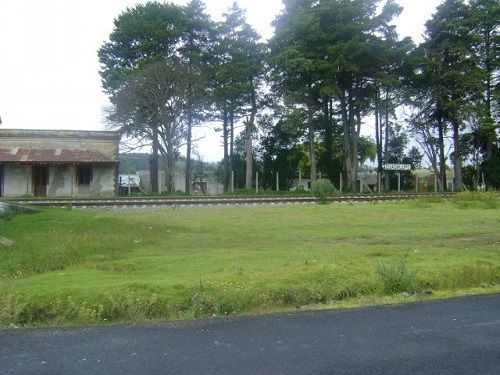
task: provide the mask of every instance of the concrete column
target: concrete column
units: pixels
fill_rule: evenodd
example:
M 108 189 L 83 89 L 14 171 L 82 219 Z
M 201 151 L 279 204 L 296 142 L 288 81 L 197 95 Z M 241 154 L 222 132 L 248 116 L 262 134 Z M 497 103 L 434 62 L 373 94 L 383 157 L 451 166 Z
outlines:
M 33 166 L 31 165 L 25 165 L 23 169 L 24 169 L 25 174 L 26 178 L 26 195 L 31 195 L 29 194 L 35 195 L 35 193 L 31 187 L 30 186 L 30 182 L 33 187 L 34 183 L 32 180 L 33 168 Z
M 130 174 L 128 174 L 128 186 L 127 184 L 128 190 L 128 196 L 132 195 L 131 194 L 131 190 L 130 179 Z

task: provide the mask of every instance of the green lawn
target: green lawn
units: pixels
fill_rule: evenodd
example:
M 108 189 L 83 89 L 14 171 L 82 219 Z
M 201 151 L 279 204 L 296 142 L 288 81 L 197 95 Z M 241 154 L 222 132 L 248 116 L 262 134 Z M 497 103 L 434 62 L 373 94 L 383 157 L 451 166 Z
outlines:
M 52 209 L 40 213 L 0 219 L 0 235 L 16 242 L 10 247 L 0 247 L 0 325 L 36 325 L 87 324 L 106 322 L 188 318 L 202 316 L 265 312 L 315 306 L 351 305 L 401 300 L 400 293 L 411 293 L 410 300 L 460 294 L 500 291 L 500 208 L 487 208 L 479 203 L 420 202 L 395 203 L 190 209 L 149 212 L 128 211 L 123 212 Z M 389 271 L 389 276 L 381 277 L 381 268 Z M 396 281 L 395 288 L 388 288 L 389 281 Z

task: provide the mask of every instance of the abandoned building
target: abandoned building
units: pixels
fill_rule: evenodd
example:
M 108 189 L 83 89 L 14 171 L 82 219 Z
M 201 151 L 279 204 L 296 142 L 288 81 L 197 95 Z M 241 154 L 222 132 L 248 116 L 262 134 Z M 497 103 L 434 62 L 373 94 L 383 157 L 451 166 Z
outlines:
M 0 196 L 9 197 L 34 196 L 61 197 L 110 196 L 115 195 L 118 188 L 118 155 L 120 136 L 118 132 L 95 131 L 0 129 Z

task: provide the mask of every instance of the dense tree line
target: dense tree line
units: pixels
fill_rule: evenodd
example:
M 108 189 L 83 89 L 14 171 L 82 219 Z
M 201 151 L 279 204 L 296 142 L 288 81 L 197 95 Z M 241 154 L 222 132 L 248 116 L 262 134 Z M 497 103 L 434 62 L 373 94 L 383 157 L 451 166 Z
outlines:
M 185 6 L 168 3 L 151 2 L 128 9 L 118 16 L 111 36 L 99 51 L 103 86 L 112 103 L 108 117 L 112 126 L 120 128 L 123 133 L 151 146 L 151 182 L 157 181 L 158 155 L 166 162 L 167 190 L 174 191 L 172 175 L 180 146 L 186 145 L 186 191 L 189 192 L 191 176 L 192 128 L 202 123 L 215 123 L 221 133 L 224 156 L 221 166 L 221 179 L 227 192 L 233 175 L 236 187 L 252 188 L 255 171 L 259 171 L 261 186 L 275 188 L 277 171 L 279 187 L 288 188 L 299 173 L 313 181 L 321 174 L 336 184 L 343 178 L 345 188 L 356 192 L 358 171 L 367 158 L 375 161 L 381 184 L 390 189 L 390 175 L 382 170 L 385 163 L 410 163 L 417 168 L 424 157 L 435 173 L 439 188 L 446 191 L 450 168 L 454 168 L 454 187 L 460 191 L 465 183 L 477 188 L 484 180 L 489 187 L 500 187 L 498 44 L 500 6 L 497 0 L 444 0 L 427 23 L 424 42 L 416 46 L 410 38 L 400 39 L 392 23 L 403 9 L 393 0 L 283 0 L 284 9 L 274 21 L 275 35 L 266 44 L 246 21 L 245 13 L 235 2 L 217 23 L 206 14 L 202 0 L 193 0 Z

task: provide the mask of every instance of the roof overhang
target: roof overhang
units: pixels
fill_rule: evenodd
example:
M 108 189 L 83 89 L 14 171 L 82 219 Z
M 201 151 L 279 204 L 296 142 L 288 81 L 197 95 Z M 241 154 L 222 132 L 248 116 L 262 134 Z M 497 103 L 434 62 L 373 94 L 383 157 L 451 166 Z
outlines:
M 26 148 L 0 148 L 0 163 L 69 163 L 73 164 L 86 163 L 102 163 L 113 164 L 118 163 L 118 160 L 106 156 L 99 151 L 87 150 L 52 149 Z

